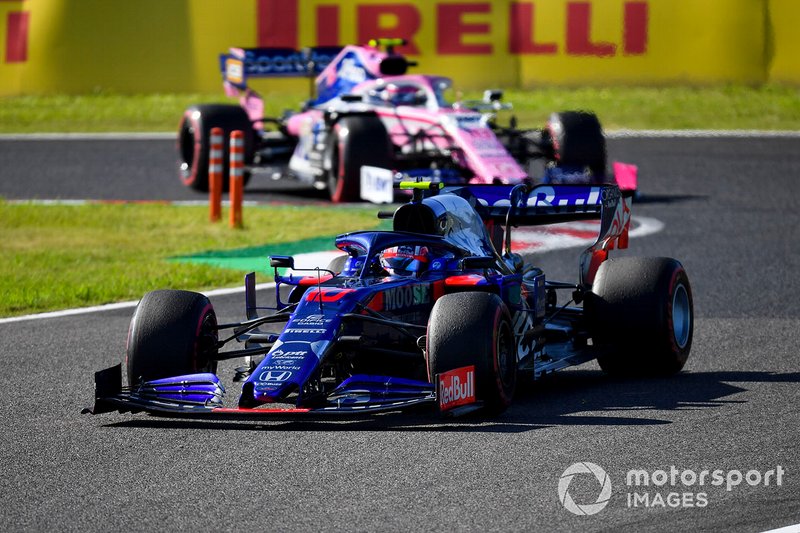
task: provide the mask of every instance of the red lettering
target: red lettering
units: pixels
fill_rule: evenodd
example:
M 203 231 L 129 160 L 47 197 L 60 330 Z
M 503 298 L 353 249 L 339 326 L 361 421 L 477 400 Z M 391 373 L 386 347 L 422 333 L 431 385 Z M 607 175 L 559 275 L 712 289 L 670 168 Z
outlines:
M 298 0 L 258 0 L 257 7 L 257 41 L 259 47 L 287 47 L 295 49 L 298 47 Z
M 558 49 L 557 44 L 552 42 L 548 43 L 539 43 L 535 42 L 534 30 L 535 12 L 535 7 L 533 3 L 523 2 L 522 3 L 512 2 L 510 6 L 509 17 L 509 52 L 513 54 L 556 54 Z
M 29 12 L 9 12 L 7 16 L 7 25 L 5 63 L 21 63 L 27 61 L 28 47 Z
M 403 38 L 408 41 L 408 45 L 396 48 L 399 53 L 414 55 L 419 55 L 419 49 L 413 40 L 421 25 L 421 16 L 416 6 L 409 4 L 384 4 L 380 5 L 357 5 L 357 28 L 358 44 L 366 44 L 370 39 L 381 38 Z M 393 25 L 381 25 L 382 21 L 387 15 L 394 18 Z
M 647 50 L 648 30 L 648 4 L 645 2 L 629 2 L 625 4 L 624 19 L 623 50 L 625 55 L 638 55 L 645 54 Z
M 317 27 L 317 46 L 337 46 L 340 44 L 339 39 L 339 5 L 321 5 L 317 7 L 316 15 Z
M 488 43 L 467 44 L 462 41 L 462 37 L 467 34 L 480 35 L 488 35 L 490 30 L 489 23 L 467 23 L 463 21 L 463 15 L 470 13 L 491 13 L 491 6 L 488 2 L 481 4 L 438 4 L 437 9 L 437 53 L 442 54 L 492 54 L 492 45 Z
M 610 56 L 615 55 L 616 47 L 613 43 L 603 42 L 592 42 L 590 37 L 591 19 L 591 4 L 587 2 L 570 2 L 567 6 L 567 30 L 566 48 L 567 54 L 573 55 Z

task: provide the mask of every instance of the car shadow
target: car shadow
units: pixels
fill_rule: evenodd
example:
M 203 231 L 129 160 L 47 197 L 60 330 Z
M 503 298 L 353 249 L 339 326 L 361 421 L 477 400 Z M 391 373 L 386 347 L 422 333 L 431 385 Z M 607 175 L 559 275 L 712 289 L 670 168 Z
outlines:
M 670 378 L 630 379 L 612 378 L 594 370 L 572 370 L 557 374 L 518 390 L 513 405 L 501 415 L 493 417 L 477 414 L 459 418 L 443 417 L 430 410 L 400 413 L 331 416 L 327 415 L 297 415 L 297 417 L 254 421 L 208 420 L 144 417 L 108 424 L 103 427 L 259 431 L 381 431 L 517 433 L 557 426 L 642 426 L 671 424 L 669 412 L 691 410 L 723 409 L 733 404 L 746 403 L 744 399 L 730 397 L 748 390 L 742 383 L 800 383 L 800 372 L 780 374 L 768 372 L 746 371 L 686 372 Z

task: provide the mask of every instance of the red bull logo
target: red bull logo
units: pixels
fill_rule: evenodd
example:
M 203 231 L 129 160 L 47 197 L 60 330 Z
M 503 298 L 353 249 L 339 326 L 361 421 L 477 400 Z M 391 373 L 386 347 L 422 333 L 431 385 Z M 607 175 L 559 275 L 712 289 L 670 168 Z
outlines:
M 470 404 L 476 402 L 475 389 L 475 366 L 469 366 L 456 369 L 439 374 L 437 383 L 439 407 L 440 411 L 446 411 L 454 408 L 458 406 Z

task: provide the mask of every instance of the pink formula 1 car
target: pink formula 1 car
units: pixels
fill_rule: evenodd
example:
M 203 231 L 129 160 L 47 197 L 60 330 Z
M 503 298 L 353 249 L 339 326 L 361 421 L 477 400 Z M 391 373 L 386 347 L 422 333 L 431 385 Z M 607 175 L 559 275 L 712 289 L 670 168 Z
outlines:
M 501 102 L 502 91 L 486 91 L 482 101 L 450 103 L 451 80 L 445 77 L 406 74 L 413 63 L 393 51 L 401 40 L 377 40 L 366 46 L 347 46 L 343 48 L 281 49 L 233 49 L 219 58 L 227 95 L 240 97 L 240 105 L 215 104 L 190 106 L 181 121 L 178 143 L 180 177 L 185 185 L 204 192 L 208 187 L 209 134 L 212 127 L 220 127 L 227 133 L 236 129 L 245 131 L 247 180 L 254 169 L 269 168 L 273 176 L 293 178 L 321 190 L 326 188 L 333 202 L 347 202 L 373 197 L 381 189 L 391 194 L 393 175 L 423 174 L 446 183 L 513 183 L 540 181 L 558 183 L 595 183 L 614 182 L 607 176 L 605 138 L 596 115 L 585 112 L 554 113 L 544 129 L 518 129 L 513 118 L 507 127 L 496 123 L 497 112 L 511 107 Z M 315 95 L 301 110 L 278 118 L 264 117 L 262 97 L 248 86 L 246 80 L 257 77 L 288 77 L 292 76 L 315 77 Z M 545 174 L 534 180 L 528 169 L 535 158 L 545 160 Z M 386 169 L 389 178 L 374 179 L 364 169 Z M 635 189 L 635 177 L 618 183 L 621 189 Z

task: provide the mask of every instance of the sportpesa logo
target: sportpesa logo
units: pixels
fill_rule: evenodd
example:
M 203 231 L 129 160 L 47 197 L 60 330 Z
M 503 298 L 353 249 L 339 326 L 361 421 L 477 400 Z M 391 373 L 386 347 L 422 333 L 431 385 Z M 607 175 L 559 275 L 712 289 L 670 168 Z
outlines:
M 593 515 L 599 512 L 605 508 L 611 496 L 612 489 L 611 482 L 609 477 L 602 467 L 590 462 L 580 462 L 572 465 L 567 468 L 562 475 L 559 481 L 558 488 L 559 499 L 562 505 L 570 512 L 577 515 Z M 580 474 L 593 474 L 601 487 L 599 495 L 594 503 L 584 504 L 579 504 L 575 502 L 569 492 L 570 485 L 574 477 Z

